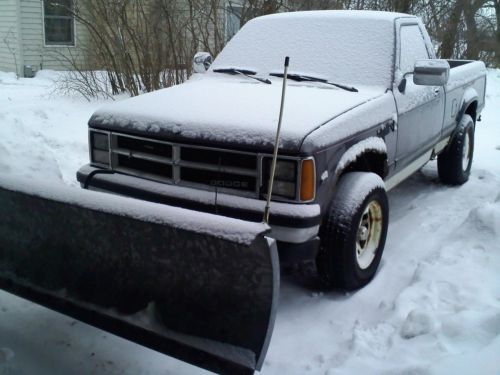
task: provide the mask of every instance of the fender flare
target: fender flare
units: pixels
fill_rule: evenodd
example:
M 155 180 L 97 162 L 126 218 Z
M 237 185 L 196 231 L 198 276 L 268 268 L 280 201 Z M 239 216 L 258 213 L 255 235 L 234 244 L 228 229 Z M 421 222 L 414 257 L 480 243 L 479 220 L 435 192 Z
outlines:
M 454 129 L 451 134 L 449 145 L 452 139 L 454 139 L 458 131 L 459 126 L 463 117 L 467 112 L 470 106 L 474 105 L 475 102 L 477 106 L 479 96 L 476 90 L 472 87 L 468 87 L 465 91 L 462 99 L 462 103 L 456 117 L 456 124 Z M 475 116 L 471 116 L 474 122 L 475 127 L 476 120 Z
M 385 142 L 382 138 L 373 136 L 365 139 L 353 145 L 346 150 L 340 159 L 335 170 L 334 176 L 338 179 L 338 178 L 346 169 L 348 167 L 357 160 L 360 156 L 369 152 L 385 155 L 387 163 L 387 147 Z
M 476 90 L 472 87 L 469 87 L 465 90 L 464 94 L 462 98 L 462 102 L 456 118 L 457 125 L 459 124 L 463 116 L 466 112 L 469 107 L 475 102 L 477 105 L 479 96 Z M 474 121 L 476 121 L 476 118 L 473 118 Z

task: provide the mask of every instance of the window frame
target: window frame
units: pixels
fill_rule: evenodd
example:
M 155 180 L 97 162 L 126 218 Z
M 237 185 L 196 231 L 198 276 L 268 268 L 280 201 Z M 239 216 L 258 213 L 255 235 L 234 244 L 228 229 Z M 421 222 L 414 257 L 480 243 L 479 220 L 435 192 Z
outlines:
M 72 48 L 76 47 L 76 25 L 74 16 L 50 16 L 52 15 L 47 16 L 45 13 L 45 0 L 41 0 L 42 4 L 42 31 L 43 43 L 44 47 L 51 48 L 61 48 L 59 47 L 68 48 Z M 47 43 L 46 28 L 45 23 L 46 19 L 58 19 L 71 20 L 71 31 L 72 39 L 71 43 L 62 42 L 51 42 Z M 75 6 L 75 0 L 71 0 L 71 5 L 74 12 Z M 54 0 L 52 1 L 58 1 Z
M 432 54 L 431 54 L 427 45 L 425 35 L 422 30 L 422 28 L 419 23 L 412 20 L 413 21 L 400 22 L 397 29 L 398 30 L 397 37 L 397 60 L 395 65 L 396 69 L 400 70 L 403 74 L 410 73 L 410 74 L 413 72 L 402 72 L 401 67 L 402 46 L 401 43 L 402 42 L 401 33 L 403 27 L 407 27 L 416 26 L 420 32 L 420 34 L 424 43 L 424 46 L 427 53 L 427 58 L 430 59 L 432 58 Z

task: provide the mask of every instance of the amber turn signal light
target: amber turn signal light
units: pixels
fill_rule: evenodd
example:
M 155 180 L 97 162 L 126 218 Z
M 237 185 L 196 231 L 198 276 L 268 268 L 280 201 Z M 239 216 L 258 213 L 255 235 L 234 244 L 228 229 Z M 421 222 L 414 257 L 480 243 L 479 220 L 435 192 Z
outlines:
M 312 159 L 302 160 L 301 176 L 300 195 L 300 201 L 309 201 L 314 199 L 315 195 L 315 169 L 314 162 Z

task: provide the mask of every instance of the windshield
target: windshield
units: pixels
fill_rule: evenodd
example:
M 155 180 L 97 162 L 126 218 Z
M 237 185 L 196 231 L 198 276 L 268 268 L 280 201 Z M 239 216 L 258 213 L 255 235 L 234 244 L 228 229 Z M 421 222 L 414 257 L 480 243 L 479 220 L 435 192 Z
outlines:
M 261 76 L 266 76 L 272 73 L 282 73 L 284 56 L 290 56 L 290 73 L 304 74 L 351 86 L 364 85 L 391 87 L 394 41 L 393 20 L 377 16 L 375 12 L 365 12 L 358 14 L 351 12 L 299 12 L 282 15 L 275 15 L 258 18 L 249 22 L 233 38 L 219 55 L 212 65 L 211 70 L 236 66 L 254 70 Z

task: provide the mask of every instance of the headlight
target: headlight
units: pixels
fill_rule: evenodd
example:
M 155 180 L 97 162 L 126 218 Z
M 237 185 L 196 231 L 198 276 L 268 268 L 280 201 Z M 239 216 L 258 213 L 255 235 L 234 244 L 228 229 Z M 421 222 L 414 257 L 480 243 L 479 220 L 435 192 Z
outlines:
M 90 148 L 91 162 L 96 163 L 109 165 L 110 161 L 109 160 L 109 134 L 105 133 L 95 132 L 91 132 L 89 142 L 90 140 Z
M 297 162 L 295 161 L 282 160 L 278 160 L 276 166 L 275 175 L 275 179 L 281 181 L 287 181 L 295 183 L 296 179 Z
M 295 199 L 297 194 L 296 188 L 297 174 L 297 160 L 278 159 L 276 165 L 275 176 L 273 186 L 273 196 L 277 196 L 288 199 Z M 267 194 L 269 180 L 272 163 L 272 158 L 266 157 L 263 161 L 263 193 Z
M 109 151 L 109 135 L 104 133 L 91 132 L 92 138 L 92 148 L 95 149 L 105 151 Z
M 275 179 L 273 185 L 273 195 L 277 195 L 292 199 L 294 199 L 296 194 L 296 186 L 295 182 L 288 182 L 282 181 Z
M 276 164 L 275 177 L 273 185 L 273 196 L 284 198 L 288 200 L 307 202 L 314 200 L 316 191 L 316 176 L 314 159 L 308 158 L 306 159 L 278 159 Z M 262 193 L 267 194 L 271 168 L 272 164 L 272 157 L 266 157 L 263 159 L 262 182 Z

